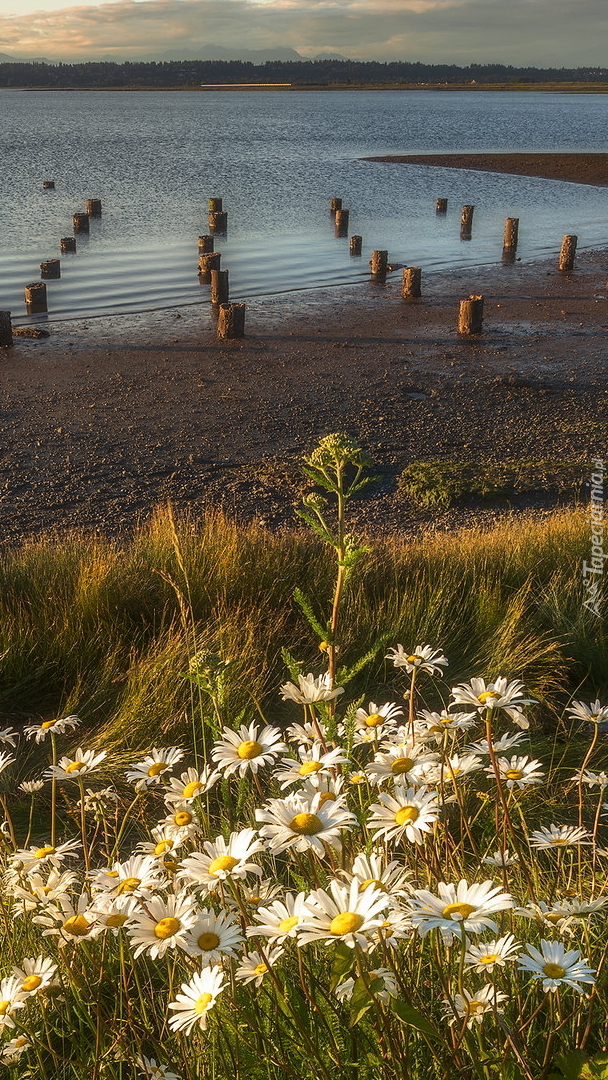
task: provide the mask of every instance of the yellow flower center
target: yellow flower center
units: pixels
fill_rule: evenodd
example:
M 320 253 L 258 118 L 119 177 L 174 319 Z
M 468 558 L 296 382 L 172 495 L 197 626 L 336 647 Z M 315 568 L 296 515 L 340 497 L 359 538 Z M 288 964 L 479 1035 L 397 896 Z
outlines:
M 492 690 L 487 690 L 479 695 L 478 699 L 481 704 L 485 704 L 488 703 L 492 705 L 494 700 L 498 699 L 500 695 L 496 692 Z
M 22 986 L 22 990 L 28 992 L 32 992 L 37 989 L 41 985 L 42 981 L 41 977 L 37 975 L 30 975 L 23 980 Z
M 377 713 L 373 713 L 365 718 L 365 723 L 368 727 L 372 727 L 380 726 L 383 722 L 384 718 L 381 714 Z
M 39 859 L 43 859 L 50 855 L 56 852 L 55 846 L 47 846 L 36 849 L 34 853 L 34 858 Z
M 117 894 L 129 893 L 133 892 L 138 888 L 141 883 L 141 879 L 134 877 L 130 877 L 123 880 L 119 885 L 117 889 Z
M 189 825 L 193 819 L 193 815 L 185 811 L 180 811 L 174 815 L 174 820 L 175 824 L 179 827 L 183 827 Z
M 157 844 L 154 849 L 154 855 L 159 856 L 172 849 L 173 845 L 173 839 L 164 839 Z
M 289 828 L 294 832 L 300 835 L 315 835 L 323 830 L 323 823 L 317 815 L 310 813 L 303 812 L 296 815 L 289 823 Z
M 298 924 L 299 920 L 298 916 L 292 916 L 284 919 L 278 924 L 278 929 L 280 933 L 287 934 Z
M 420 815 L 420 812 L 418 808 L 414 806 L 404 806 L 395 813 L 395 823 L 400 826 L 417 820 Z
M 154 935 L 161 940 L 166 940 L 175 935 L 180 930 L 181 926 L 180 920 L 174 917 L 165 917 L 158 922 L 154 928 Z
M 395 775 L 406 773 L 411 770 L 414 764 L 414 760 L 405 756 L 395 758 L 391 765 L 391 772 Z
M 0 1003 L 0 1016 L 5 1016 L 11 1004 L 9 1000 L 2 1000 Z
M 210 875 L 215 875 L 220 871 L 225 871 L 229 872 L 236 867 L 240 860 L 228 855 L 224 855 L 216 858 L 210 862 L 208 871 Z
M 350 783 L 357 784 L 365 782 L 366 778 L 365 773 L 354 773 L 349 777 Z
M 346 912 L 340 914 L 331 920 L 329 928 L 331 934 L 338 936 L 349 934 L 357 931 L 362 925 L 364 921 L 363 916 L 357 913 Z
M 450 716 L 444 713 L 439 719 L 439 723 L 446 725 L 451 724 L 456 718 L 456 716 Z
M 19 1049 L 28 1044 L 28 1040 L 27 1037 L 22 1036 L 15 1039 L 14 1043 L 15 1047 Z
M 177 870 L 179 865 L 177 861 L 169 859 L 165 859 L 163 862 L 163 867 L 170 873 L 175 873 Z
M 160 761 L 150 766 L 146 773 L 150 777 L 154 777 L 159 775 L 168 767 L 166 762 Z
M 119 928 L 123 926 L 127 919 L 127 915 L 124 913 L 116 913 L 109 916 L 106 920 L 106 926 L 110 928 Z
M 555 838 L 552 838 L 550 842 L 554 845 L 560 846 L 561 845 L 566 845 L 567 843 L 567 838 L 563 837 L 559 837 Z
M 559 912 L 549 912 L 544 915 L 545 919 L 550 922 L 554 924 L 558 923 L 564 916 L 563 913 Z
M 483 1011 L 484 1007 L 484 1003 L 480 1001 L 474 999 L 466 1003 L 466 1008 L 467 1012 L 472 1013 L 479 1011 Z
M 197 943 L 200 949 L 204 951 L 212 951 L 218 947 L 220 943 L 220 939 L 218 935 L 212 932 L 206 932 L 197 937 Z
M 66 933 L 76 937 L 82 937 L 87 936 L 92 926 L 84 917 L 83 915 L 77 915 L 69 918 L 63 923 L 62 928 Z
M 52 727 L 58 722 L 58 718 L 42 722 L 40 726 L 41 730 L 46 730 Z
M 542 969 L 545 975 L 552 979 L 562 979 L 566 973 L 565 968 L 558 964 L 549 962 L 550 963 L 545 964 Z
M 198 794 L 204 788 L 204 784 L 199 781 L 192 781 L 185 786 L 182 793 L 183 798 L 188 799 L 192 798 Z
M 479 958 L 479 963 L 487 965 L 493 964 L 499 959 L 498 954 L 487 954 Z
M 447 905 L 443 910 L 441 914 L 445 917 L 451 919 L 466 919 L 475 909 L 474 905 L 472 905 L 465 903 L 455 903 Z
M 81 761 L 73 761 L 66 767 L 65 772 L 70 773 L 78 772 L 85 767 L 85 762 Z
M 263 753 L 263 748 L 261 744 L 254 740 L 248 740 L 240 743 L 237 749 L 237 756 L 243 760 L 251 760 Z
M 213 995 L 207 992 L 205 992 L 198 997 L 195 1003 L 194 1008 L 195 1013 L 199 1015 L 204 1013 L 213 999 Z
M 336 794 L 330 791 L 327 791 L 320 794 L 318 803 L 319 807 L 324 805 L 327 801 L 336 801 Z
M 117 878 L 120 876 L 119 875 L 118 871 L 112 870 L 107 870 L 106 873 L 107 876 L 113 878 Z
M 265 963 L 262 962 L 255 966 L 253 970 L 254 974 L 258 976 L 266 973 L 268 969 Z
M 359 892 L 362 892 L 366 889 L 371 886 L 375 886 L 379 890 L 385 892 L 387 891 L 386 887 L 379 879 L 375 879 L 365 879 L 359 886 Z
M 414 654 L 410 655 L 406 659 L 408 663 L 413 664 L 423 659 L 420 655 Z
M 517 780 L 521 778 L 524 774 L 522 770 L 515 769 L 511 769 L 506 771 L 505 775 L 507 779 L 513 780 Z
M 299 770 L 299 775 L 306 776 L 318 772 L 323 768 L 323 764 L 319 761 L 311 760 L 302 764 Z

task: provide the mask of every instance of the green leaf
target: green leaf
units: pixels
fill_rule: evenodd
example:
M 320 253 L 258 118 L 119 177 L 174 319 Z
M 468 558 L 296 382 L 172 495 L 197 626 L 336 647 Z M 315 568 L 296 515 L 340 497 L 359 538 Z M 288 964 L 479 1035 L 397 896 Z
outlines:
M 287 648 L 283 647 L 281 650 L 282 659 L 290 674 L 292 680 L 293 680 L 297 683 L 298 676 L 301 670 L 301 665 L 290 652 Z
M 373 1006 L 376 1000 L 376 994 L 385 987 L 382 979 L 378 978 L 368 981 L 368 987 L 363 979 L 360 977 L 356 979 L 351 1000 L 351 1008 L 350 1027 L 355 1026 L 368 1009 Z
M 511 1060 L 507 1060 L 501 1065 L 499 1073 L 500 1080 L 526 1080 L 525 1076 L 517 1063 Z
M 294 599 L 302 611 L 310 625 L 318 636 L 320 641 L 327 641 L 329 631 L 321 625 L 314 612 L 310 599 L 304 594 L 300 588 L 295 588 L 293 595 Z
M 554 1059 L 553 1065 L 560 1069 L 559 1074 L 555 1073 L 550 1075 L 550 1080 L 563 1080 L 564 1076 L 568 1080 L 577 1080 L 584 1076 L 592 1076 L 592 1073 L 584 1072 L 588 1059 L 587 1055 L 583 1051 L 577 1050 L 572 1050 L 564 1054 L 559 1055 Z
M 408 1003 L 394 998 L 391 1002 L 391 1009 L 402 1022 L 436 1040 L 443 1041 L 440 1034 L 425 1016 Z
M 331 974 L 330 989 L 334 990 L 337 985 L 350 970 L 354 962 L 353 950 L 342 943 L 337 943 L 334 953 L 334 960 Z

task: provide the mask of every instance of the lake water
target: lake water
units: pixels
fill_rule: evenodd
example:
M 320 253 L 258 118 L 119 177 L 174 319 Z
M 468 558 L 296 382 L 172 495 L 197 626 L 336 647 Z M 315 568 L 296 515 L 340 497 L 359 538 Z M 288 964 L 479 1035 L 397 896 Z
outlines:
M 520 217 L 519 255 L 526 261 L 557 253 L 564 233 L 578 233 L 580 248 L 603 246 L 608 242 L 608 189 L 505 175 L 361 161 L 364 156 L 413 152 L 520 151 L 605 151 L 608 96 L 535 93 L 398 91 L 317 92 L 28 92 L 3 90 L 0 141 L 0 308 L 11 309 L 15 323 L 27 321 L 22 287 L 40 278 L 40 261 L 59 257 L 59 238 L 72 235 L 72 215 L 89 197 L 102 199 L 103 217 L 92 220 L 90 236 L 77 236 L 77 253 L 61 256 L 61 280 L 48 282 L 49 320 L 208 302 L 208 288 L 197 278 L 198 236 L 207 232 L 208 197 L 221 196 L 228 214 L 228 235 L 215 241 L 230 276 L 231 300 L 365 280 L 371 250 L 387 248 L 390 260 L 431 270 L 500 261 L 505 217 Z M 350 258 L 347 238 L 335 239 L 328 204 L 337 195 L 350 211 L 349 233 L 363 235 L 362 258 Z M 460 241 L 460 210 L 463 204 L 475 204 L 472 240 Z M 448 197 L 448 215 L 435 215 L 435 198 Z M 55 190 L 42 190 L 44 179 L 55 180 Z

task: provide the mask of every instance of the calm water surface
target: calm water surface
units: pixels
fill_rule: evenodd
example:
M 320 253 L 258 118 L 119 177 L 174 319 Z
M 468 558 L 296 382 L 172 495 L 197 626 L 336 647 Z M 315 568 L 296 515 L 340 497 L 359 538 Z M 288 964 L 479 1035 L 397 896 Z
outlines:
M 40 261 L 59 257 L 59 237 L 72 235 L 72 216 L 91 197 L 102 198 L 103 218 L 91 222 L 91 235 L 77 237 L 77 254 L 61 256 L 61 281 L 48 281 L 49 320 L 208 302 L 208 287 L 200 284 L 197 272 L 197 236 L 207 232 L 208 197 L 221 196 L 229 216 L 228 237 L 216 240 L 234 299 L 365 280 L 372 249 L 387 248 L 391 260 L 432 270 L 500 261 L 505 216 L 520 217 L 520 256 L 527 261 L 558 252 L 563 233 L 578 233 L 581 248 L 608 244 L 608 189 L 495 174 L 361 161 L 365 155 L 481 151 L 604 151 L 608 96 L 530 93 L 390 92 L 41 92 L 1 91 L 2 127 L 0 138 L 0 308 L 11 308 L 15 323 L 27 321 L 22 287 L 40 278 Z M 340 196 L 350 212 L 349 232 L 363 235 L 363 258 L 349 258 L 348 239 L 335 239 L 328 209 L 330 196 Z M 475 205 L 473 239 L 462 243 L 459 234 L 460 207 L 467 202 Z M 447 217 L 435 216 L 435 199 L 440 195 L 450 200 Z M 43 179 L 55 180 L 55 191 L 42 190 Z

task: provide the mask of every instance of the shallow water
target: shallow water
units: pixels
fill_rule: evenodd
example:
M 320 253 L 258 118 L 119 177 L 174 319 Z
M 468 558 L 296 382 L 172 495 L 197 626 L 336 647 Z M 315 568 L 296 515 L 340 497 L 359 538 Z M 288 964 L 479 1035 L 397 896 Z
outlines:
M 500 262 L 505 217 L 520 217 L 519 257 L 527 261 L 558 253 L 563 233 L 578 233 L 580 248 L 603 246 L 608 238 L 608 189 L 508 175 L 361 161 L 364 156 L 418 152 L 604 150 L 608 99 L 602 95 L 409 92 L 121 92 L 2 92 L 3 127 L 0 139 L 2 198 L 0 205 L 0 307 L 11 309 L 15 323 L 27 321 L 22 287 L 40 277 L 40 261 L 59 257 L 59 237 L 72 235 L 72 216 L 91 197 L 102 198 L 102 219 L 92 219 L 90 236 L 77 236 L 77 254 L 61 256 L 61 280 L 48 282 L 49 314 L 39 320 L 208 303 L 208 286 L 199 283 L 197 236 L 207 232 L 208 197 L 221 196 L 229 216 L 228 236 L 215 241 L 229 275 L 232 300 L 364 280 L 372 249 L 388 248 L 390 260 L 431 270 Z M 363 235 L 363 257 L 350 258 L 347 238 L 336 239 L 328 207 L 331 196 L 340 196 L 350 211 L 349 233 Z M 460 240 L 460 208 L 465 203 L 475 204 L 472 240 Z M 450 200 L 446 217 L 434 214 L 438 195 Z M 42 190 L 43 179 L 55 180 L 55 191 Z

